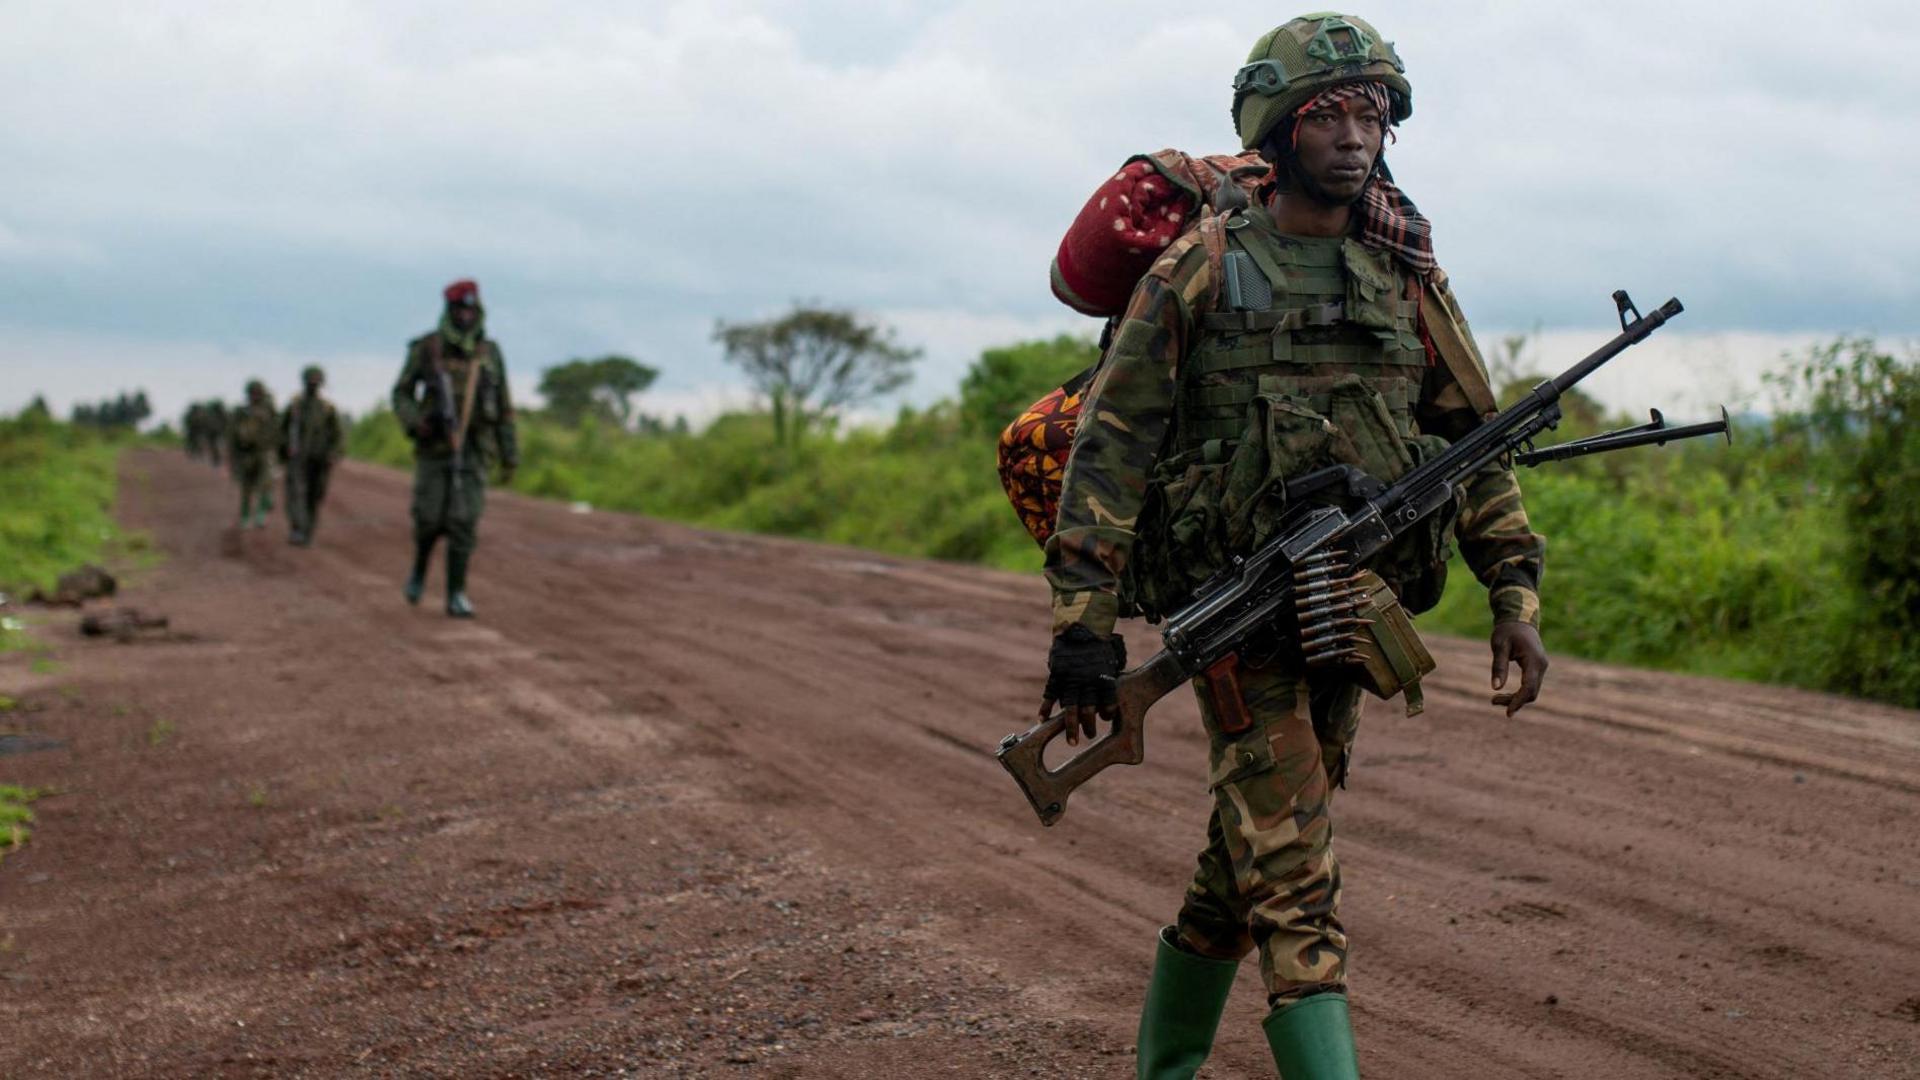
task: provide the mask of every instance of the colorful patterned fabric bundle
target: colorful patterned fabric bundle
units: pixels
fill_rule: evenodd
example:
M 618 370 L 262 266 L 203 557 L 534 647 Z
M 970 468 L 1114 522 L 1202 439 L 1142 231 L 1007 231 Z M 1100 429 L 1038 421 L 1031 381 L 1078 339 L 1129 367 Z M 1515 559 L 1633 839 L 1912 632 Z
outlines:
M 1093 369 L 1087 370 L 1033 404 L 1002 432 L 998 448 L 998 466 L 1001 483 L 1024 527 L 1042 547 L 1053 532 L 1065 468 L 1076 431 L 1083 395 L 1092 381 Z

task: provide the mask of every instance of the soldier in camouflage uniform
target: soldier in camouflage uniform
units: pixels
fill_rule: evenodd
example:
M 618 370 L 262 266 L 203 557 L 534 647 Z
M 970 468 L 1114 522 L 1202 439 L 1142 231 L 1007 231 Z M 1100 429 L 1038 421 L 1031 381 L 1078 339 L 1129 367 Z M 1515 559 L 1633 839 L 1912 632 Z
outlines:
M 1249 204 L 1208 218 L 1170 244 L 1138 285 L 1084 406 L 1047 555 L 1055 631 L 1044 712 L 1062 703 L 1070 743 L 1113 715 L 1114 677 L 1125 661 L 1114 620 L 1126 610 L 1164 614 L 1234 554 L 1244 554 L 1284 507 L 1284 479 L 1333 462 L 1356 464 L 1388 482 L 1480 423 L 1493 405 L 1482 368 L 1439 361 L 1429 327 L 1446 318 L 1471 342 L 1432 254 L 1427 221 L 1392 183 L 1380 156 L 1390 128 L 1410 115 L 1411 89 L 1394 48 L 1362 19 L 1323 13 L 1296 19 L 1262 37 L 1235 81 L 1234 116 L 1244 147 L 1260 150 L 1274 171 Z M 1140 1026 L 1138 1067 L 1141 1077 L 1190 1077 L 1206 1057 L 1239 960 L 1257 947 L 1272 1011 L 1263 1025 L 1284 1080 L 1357 1077 L 1346 997 L 1347 939 L 1338 915 L 1341 875 L 1331 847 L 1330 797 L 1344 780 L 1360 713 L 1360 688 L 1345 668 L 1306 668 L 1291 628 L 1277 628 L 1270 646 L 1245 659 L 1237 677 L 1241 709 L 1223 713 L 1205 678 L 1196 682 L 1210 746 L 1213 809 L 1204 852 L 1175 925 L 1163 929 Z M 1494 463 L 1467 485 L 1456 518 L 1369 563 L 1414 611 L 1434 603 L 1454 532 L 1467 563 L 1490 591 L 1494 689 L 1504 690 L 1510 662 L 1522 667 L 1521 687 L 1493 698 L 1509 715 L 1536 697 L 1548 661 L 1537 631 L 1543 540 L 1531 530 L 1512 471 Z
M 204 404 L 199 402 L 191 402 L 183 414 L 182 427 L 184 450 L 189 459 L 196 459 L 203 455 L 206 438 L 206 417 Z
M 403 592 L 410 605 L 419 602 L 434 546 L 441 535 L 448 537 L 446 614 L 469 619 L 475 613 L 465 593 L 467 573 L 484 504 L 486 469 L 491 462 L 500 462 L 503 483 L 509 483 L 519 460 L 514 417 L 503 357 L 496 343 L 484 334 L 484 313 L 474 281 L 461 280 L 445 289 L 446 307 L 437 330 L 409 343 L 406 362 L 390 396 L 394 414 L 414 440 L 416 465 L 412 506 L 416 558 Z
M 321 503 L 325 497 L 331 470 L 344 452 L 344 436 L 337 408 L 320 394 L 325 375 L 318 366 L 308 366 L 302 371 L 303 392 L 293 399 L 281 420 L 281 456 L 286 468 L 286 503 L 290 529 L 289 542 L 296 546 L 311 546 Z
M 210 464 L 216 468 L 221 465 L 223 449 L 227 444 L 230 435 L 231 419 L 226 405 L 217 398 L 207 403 L 204 416 L 205 428 L 205 447 Z
M 230 416 L 227 426 L 230 466 L 241 493 L 239 528 L 262 528 L 272 506 L 270 489 L 272 462 L 278 451 L 279 439 L 278 416 L 270 395 L 262 382 L 253 379 L 246 386 L 246 403 Z

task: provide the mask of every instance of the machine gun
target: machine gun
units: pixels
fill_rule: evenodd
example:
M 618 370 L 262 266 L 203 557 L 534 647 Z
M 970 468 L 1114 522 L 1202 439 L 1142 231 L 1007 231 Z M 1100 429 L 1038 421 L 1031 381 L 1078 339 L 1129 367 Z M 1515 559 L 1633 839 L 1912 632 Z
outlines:
M 450 495 L 454 505 L 460 505 L 462 477 L 464 471 L 463 434 L 456 411 L 451 373 L 442 361 L 435 366 L 433 389 L 435 423 L 448 438 L 452 453 Z
M 1083 751 L 1054 770 L 1044 763 L 1045 746 L 1066 729 L 1060 712 L 1026 731 L 1004 737 L 996 754 L 1046 826 L 1058 820 L 1072 791 L 1108 766 L 1144 760 L 1144 717 L 1154 703 L 1197 675 L 1231 664 L 1243 649 L 1276 624 L 1300 615 L 1302 653 L 1308 664 L 1347 663 L 1355 655 L 1347 645 L 1356 568 L 1425 519 L 1453 505 L 1457 489 L 1487 464 L 1504 457 L 1523 465 L 1729 431 L 1724 409 L 1721 420 L 1671 429 L 1656 410 L 1649 424 L 1536 450 L 1532 440 L 1560 423 L 1562 394 L 1684 310 L 1676 298 L 1643 317 L 1624 290 L 1613 292 L 1622 332 L 1562 374 L 1541 382 L 1528 395 L 1389 485 L 1352 466 L 1338 465 L 1305 474 L 1286 484 L 1287 503 L 1295 507 L 1274 538 L 1198 587 L 1186 605 L 1168 617 L 1161 633 L 1164 649 L 1117 679 L 1118 720 Z
M 433 430 L 428 437 L 436 433 L 445 435 L 451 449 L 451 481 L 447 493 L 453 505 L 460 505 L 463 485 L 465 436 L 471 416 L 484 355 L 478 349 L 468 363 L 464 397 L 456 408 L 452 374 L 437 338 L 429 338 L 430 378 L 428 382 L 428 393 Z

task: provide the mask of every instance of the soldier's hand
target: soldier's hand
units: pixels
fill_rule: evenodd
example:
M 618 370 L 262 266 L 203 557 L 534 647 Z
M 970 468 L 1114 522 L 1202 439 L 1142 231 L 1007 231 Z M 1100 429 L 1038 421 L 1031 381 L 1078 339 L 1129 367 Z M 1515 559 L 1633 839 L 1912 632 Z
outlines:
M 1061 705 L 1065 732 L 1069 745 L 1077 745 L 1081 736 L 1094 737 L 1096 718 L 1116 722 L 1119 718 L 1117 695 L 1117 676 L 1125 666 L 1126 657 L 1124 641 L 1117 633 L 1103 640 L 1083 626 L 1075 625 L 1055 638 L 1049 653 L 1048 665 L 1049 673 L 1039 714 L 1043 720 L 1049 717 L 1056 702 Z
M 1491 700 L 1493 704 L 1506 707 L 1506 716 L 1511 717 L 1522 708 L 1538 698 L 1549 662 L 1539 631 L 1530 624 L 1516 621 L 1499 624 L 1493 630 L 1491 639 L 1492 659 L 1492 688 L 1497 691 L 1503 690 L 1507 683 L 1510 666 L 1516 663 L 1521 667 L 1521 684 L 1517 691 L 1496 694 Z
M 517 470 L 517 466 L 513 464 L 505 464 L 501 467 L 500 474 L 500 485 L 503 487 L 511 486 Z

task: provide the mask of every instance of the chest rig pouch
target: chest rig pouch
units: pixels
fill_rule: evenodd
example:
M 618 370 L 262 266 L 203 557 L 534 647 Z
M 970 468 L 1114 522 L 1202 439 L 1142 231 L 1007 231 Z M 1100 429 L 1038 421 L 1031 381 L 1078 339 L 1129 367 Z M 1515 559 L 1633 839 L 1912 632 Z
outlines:
M 1447 445 L 1443 439 L 1419 434 L 1414 414 L 1429 363 L 1418 332 L 1418 286 L 1383 253 L 1349 238 L 1296 238 L 1279 235 L 1262 209 L 1254 206 L 1225 218 L 1217 301 L 1196 317 L 1195 335 L 1178 388 L 1172 432 L 1151 483 L 1136 553 L 1135 601 L 1149 616 L 1170 611 L 1233 555 L 1247 553 L 1272 537 L 1286 511 L 1285 480 L 1330 464 L 1351 464 L 1388 483 Z M 1434 527 L 1404 538 L 1368 562 L 1414 612 L 1432 607 L 1442 590 L 1454 514 L 1444 511 L 1429 518 Z

